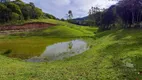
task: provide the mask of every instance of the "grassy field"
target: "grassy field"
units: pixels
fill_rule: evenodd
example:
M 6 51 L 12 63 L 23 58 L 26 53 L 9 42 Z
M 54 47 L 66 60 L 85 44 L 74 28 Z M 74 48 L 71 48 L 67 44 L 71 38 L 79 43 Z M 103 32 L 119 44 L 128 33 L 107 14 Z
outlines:
M 95 35 L 93 34 L 97 29 L 95 28 L 78 26 L 71 24 L 63 22 L 57 22 L 53 20 L 47 20 L 47 22 L 51 21 L 51 22 L 59 24 L 58 26 L 52 27 L 51 28 L 39 31 L 26 33 L 16 34 L 8 36 L 2 36 L 0 40 L 0 49 L 2 49 L 4 45 L 8 50 L 11 46 L 16 48 L 12 48 L 12 50 L 17 51 L 20 49 L 24 52 L 31 50 L 31 54 L 32 53 L 34 49 L 31 45 L 35 46 L 35 48 L 40 46 L 44 46 L 44 47 L 50 44 L 56 43 L 57 42 L 53 40 L 62 41 L 66 41 L 77 38 L 81 38 L 85 40 L 91 47 L 90 49 L 82 54 L 66 59 L 59 61 L 50 62 L 36 63 L 25 62 L 21 60 L 17 59 L 9 58 L 2 55 L 0 55 L 0 65 L 1 63 L 0 70 L 0 80 L 54 80 L 142 80 L 142 74 L 138 74 L 142 72 L 142 47 L 142 31 L 137 29 L 119 30 L 114 30 L 110 31 L 100 32 Z M 40 47 L 39 50 L 35 50 L 35 52 L 40 52 Z M 29 42 L 29 47 L 26 47 Z M 15 45 L 17 42 L 19 45 Z M 21 45 L 20 44 L 24 46 L 20 47 L 19 46 Z

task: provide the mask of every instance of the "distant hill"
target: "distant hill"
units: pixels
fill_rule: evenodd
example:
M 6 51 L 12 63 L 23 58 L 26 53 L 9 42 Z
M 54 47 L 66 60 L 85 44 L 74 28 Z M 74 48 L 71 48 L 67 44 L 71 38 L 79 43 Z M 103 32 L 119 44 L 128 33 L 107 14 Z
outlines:
M 78 18 L 72 19 L 75 20 L 81 20 L 79 21 L 87 20 L 88 16 L 84 16 L 86 17 Z
M 87 22 L 86 22 L 88 18 L 88 16 L 84 16 L 86 17 L 78 18 L 72 19 L 74 20 L 70 23 L 78 24 L 76 25 L 81 25 L 88 26 Z

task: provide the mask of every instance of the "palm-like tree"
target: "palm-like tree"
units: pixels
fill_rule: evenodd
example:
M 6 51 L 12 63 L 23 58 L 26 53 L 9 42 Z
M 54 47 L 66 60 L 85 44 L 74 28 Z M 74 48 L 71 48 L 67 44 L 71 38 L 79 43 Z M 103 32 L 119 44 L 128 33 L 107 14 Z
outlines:
M 73 14 L 71 10 L 69 10 L 68 13 L 68 18 L 71 19 L 73 18 Z

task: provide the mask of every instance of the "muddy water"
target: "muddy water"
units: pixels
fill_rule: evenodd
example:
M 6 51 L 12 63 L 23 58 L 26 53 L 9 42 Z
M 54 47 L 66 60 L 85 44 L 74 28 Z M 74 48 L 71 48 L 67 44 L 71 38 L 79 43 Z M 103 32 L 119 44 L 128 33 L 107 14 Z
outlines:
M 86 42 L 82 40 L 73 40 L 73 41 L 58 43 L 54 44 L 50 46 L 47 46 L 45 52 L 44 50 L 43 54 L 40 55 L 42 56 L 37 57 L 33 57 L 33 58 L 26 60 L 29 62 L 43 62 L 48 61 L 61 60 L 65 58 L 69 58 L 69 57 L 77 55 L 82 53 L 87 50 L 88 50 L 88 47 Z

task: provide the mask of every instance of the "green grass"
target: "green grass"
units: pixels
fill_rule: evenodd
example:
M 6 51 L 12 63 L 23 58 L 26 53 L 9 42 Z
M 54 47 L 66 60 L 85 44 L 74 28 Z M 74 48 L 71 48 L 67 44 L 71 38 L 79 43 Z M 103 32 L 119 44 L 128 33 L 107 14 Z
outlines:
M 142 75 L 137 73 L 141 71 L 142 71 L 141 66 L 142 68 L 142 35 L 142 31 L 137 29 L 128 29 L 126 30 L 116 30 L 101 32 L 98 33 L 91 38 L 83 37 L 81 38 L 84 39 L 91 46 L 90 49 L 82 54 L 66 59 L 59 61 L 50 62 L 36 63 L 25 62 L 21 60 L 17 59 L 13 59 L 0 55 L 0 65 L 1 63 L 0 70 L 0 80 L 12 80 L 10 79 L 17 80 L 142 80 Z M 26 36 L 25 39 L 17 37 L 17 36 L 1 37 L 0 41 L 2 43 L 6 42 L 11 42 L 11 40 L 15 41 L 15 43 L 19 41 L 28 43 L 28 42 L 30 38 L 30 43 L 32 40 L 34 45 L 36 43 L 40 44 L 43 43 L 44 45 L 44 41 L 50 37 L 47 36 L 54 37 L 58 37 L 57 40 L 60 38 L 61 39 L 67 39 L 67 41 L 69 37 L 73 37 L 73 36 L 77 38 L 80 36 L 87 36 L 94 33 L 93 32 L 97 29 L 93 28 L 95 29 L 88 27 L 74 27 L 77 25 L 71 26 L 69 26 L 74 24 L 67 24 L 69 23 L 62 22 L 61 24 L 55 27 L 51 27 L 50 29 L 42 30 L 41 29 L 41 33 L 50 33 L 50 35 L 40 36 L 36 34 L 38 32 L 31 32 L 35 35 L 30 35 L 33 37 Z M 129 67 L 124 64 L 129 63 L 134 65 L 134 67 Z M 62 31 L 60 33 L 56 34 L 58 31 Z M 11 44 L 7 43 L 7 46 Z M 14 44 L 10 46 L 16 46 Z M 27 35 L 31 34 L 32 33 L 28 33 Z M 76 33 L 71 33 L 74 32 Z M 65 37 L 67 38 L 62 38 Z
M 33 19 L 29 19 L 31 20 L 25 20 L 27 21 L 23 20 L 15 21 L 4 23 L 0 23 L 1 26 L 8 25 L 21 25 L 26 23 L 37 22 L 42 22 L 56 24 L 68 24 L 66 22 L 58 21 L 60 20 L 47 19 L 35 19 L 37 20 Z
M 12 36 L 22 36 L 20 37 L 25 36 L 23 37 L 27 36 L 26 37 L 36 36 L 51 37 L 59 37 L 62 38 L 60 37 L 64 38 L 62 37 L 66 38 L 64 37 L 68 38 L 75 37 L 73 38 L 80 37 L 90 37 L 94 36 L 94 32 L 98 31 L 97 30 L 97 28 L 86 27 L 80 26 L 75 26 L 61 25 L 57 25 L 59 26 L 50 27 L 46 29 L 39 30 L 30 32 L 26 32 L 22 33 L 24 32 L 17 34 L 12 34 Z
M 74 37 L 89 37 L 94 36 L 94 32 L 98 31 L 97 30 L 97 29 L 96 27 L 80 26 L 72 24 L 65 22 L 55 20 L 47 19 L 41 19 L 37 20 L 32 20 L 28 22 L 41 22 L 50 23 L 57 24 L 57 26 L 53 26 L 46 29 L 33 31 L 31 32 L 26 32 L 22 33 L 24 32 L 18 34 L 14 34 L 12 35 L 25 36 L 37 36 L 52 37 L 69 37 L 67 38 Z

